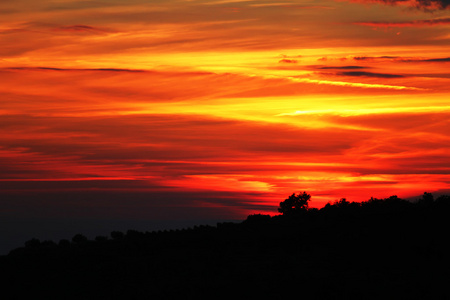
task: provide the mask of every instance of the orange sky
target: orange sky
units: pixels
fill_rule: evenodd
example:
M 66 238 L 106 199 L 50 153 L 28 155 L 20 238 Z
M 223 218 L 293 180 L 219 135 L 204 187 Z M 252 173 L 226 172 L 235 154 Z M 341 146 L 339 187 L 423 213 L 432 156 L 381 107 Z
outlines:
M 76 216 L 139 218 L 185 218 L 187 214 L 200 218 L 241 218 L 251 213 L 276 213 L 277 204 L 293 192 L 307 191 L 312 194 L 312 207 L 322 207 L 325 203 L 344 197 L 351 201 L 362 201 L 372 197 L 414 197 L 426 192 L 450 192 L 450 13 L 448 1 L 339 1 L 284 1 L 114 0 L 102 1 L 42 0 L 17 0 L 0 2 L 0 184 L 5 215 Z

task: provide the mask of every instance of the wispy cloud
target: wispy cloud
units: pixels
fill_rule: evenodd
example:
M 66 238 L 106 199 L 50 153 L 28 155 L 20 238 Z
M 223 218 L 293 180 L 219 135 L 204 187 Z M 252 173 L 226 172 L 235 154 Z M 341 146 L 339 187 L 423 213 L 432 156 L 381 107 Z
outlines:
M 404 86 L 373 83 L 369 83 L 347 82 L 340 81 L 324 80 L 317 79 L 299 78 L 295 78 L 291 77 L 290 80 L 297 82 L 318 83 L 316 84 L 325 85 L 344 86 L 361 88 L 382 89 L 405 90 L 424 90 L 421 88 Z M 353 72 L 356 73 L 369 73 L 367 72 Z

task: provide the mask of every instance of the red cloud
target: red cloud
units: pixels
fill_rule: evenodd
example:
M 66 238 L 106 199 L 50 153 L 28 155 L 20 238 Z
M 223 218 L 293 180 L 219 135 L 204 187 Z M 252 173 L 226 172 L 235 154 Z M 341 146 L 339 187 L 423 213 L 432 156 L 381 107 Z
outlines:
M 278 62 L 280 63 L 295 63 L 299 62 L 297 60 L 289 59 L 283 59 Z

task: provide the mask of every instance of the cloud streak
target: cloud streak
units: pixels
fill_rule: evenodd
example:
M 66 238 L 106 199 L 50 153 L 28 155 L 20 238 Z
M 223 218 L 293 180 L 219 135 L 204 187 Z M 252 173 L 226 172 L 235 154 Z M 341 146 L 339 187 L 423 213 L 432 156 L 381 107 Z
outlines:
M 401 5 L 414 7 L 419 9 L 432 10 L 443 10 L 448 9 L 450 5 L 450 1 L 448 0 L 357 0 L 354 2 L 369 3 L 382 3 L 388 5 Z
M 391 78 L 402 78 L 406 76 L 402 75 L 396 74 L 376 73 L 372 72 L 354 71 L 349 71 L 345 72 L 341 72 L 336 74 L 346 76 L 358 77 L 362 76 L 365 77 L 384 78 L 388 79 Z
M 320 70 L 356 70 L 365 69 L 369 67 L 359 66 L 316 66 L 313 68 Z
M 78 33 L 76 32 L 83 33 L 92 33 L 97 34 L 110 33 L 114 31 L 104 29 L 97 27 L 86 25 L 71 25 L 67 26 L 63 26 L 57 27 L 52 30 L 57 31 L 72 33 Z
M 382 27 L 380 28 L 387 27 L 387 28 L 394 27 L 417 27 L 430 26 L 449 25 L 450 23 L 450 18 L 435 18 L 437 19 L 417 20 L 412 21 L 396 22 L 357 22 L 353 24 L 374 27 Z
M 352 59 L 358 61 L 382 61 L 407 62 L 415 62 L 413 63 L 422 62 L 450 62 L 450 57 L 425 58 L 415 57 L 410 57 L 388 56 L 356 56 Z
M 291 80 L 295 82 L 299 82 L 316 83 L 322 85 L 327 85 L 349 87 L 363 88 L 376 89 L 381 89 L 404 90 L 424 90 L 421 88 L 412 87 L 404 86 L 392 85 L 373 83 L 348 82 L 341 81 L 321 80 L 318 79 L 316 80 L 305 78 L 291 78 Z M 363 76 L 374 77 L 390 76 L 387 74 L 380 74 L 365 72 L 343 72 L 343 76 L 347 73 L 353 74 L 348 76 Z M 371 74 L 373 76 L 368 76 L 367 74 Z M 388 78 L 393 78 L 392 76 Z

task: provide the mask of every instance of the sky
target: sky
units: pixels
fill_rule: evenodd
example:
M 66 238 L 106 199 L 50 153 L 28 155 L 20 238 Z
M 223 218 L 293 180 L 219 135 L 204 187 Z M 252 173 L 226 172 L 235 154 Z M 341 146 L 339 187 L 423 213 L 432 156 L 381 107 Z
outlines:
M 278 203 L 293 193 L 306 191 L 312 195 L 311 207 L 319 207 L 344 197 L 351 201 L 363 201 L 373 197 L 383 198 L 394 195 L 404 198 L 417 197 L 425 192 L 448 193 L 450 188 L 450 2 L 446 0 L 411 1 L 407 0 L 368 1 L 364 0 L 269 1 L 237 0 L 97 0 L 17 0 L 0 2 L 0 218 L 3 223 L 0 235 L 18 236 L 10 227 L 21 227 L 23 237 L 43 223 L 46 231 L 55 222 L 66 222 L 66 228 L 78 229 L 110 222 L 199 222 L 242 219 L 253 213 L 276 214 Z

